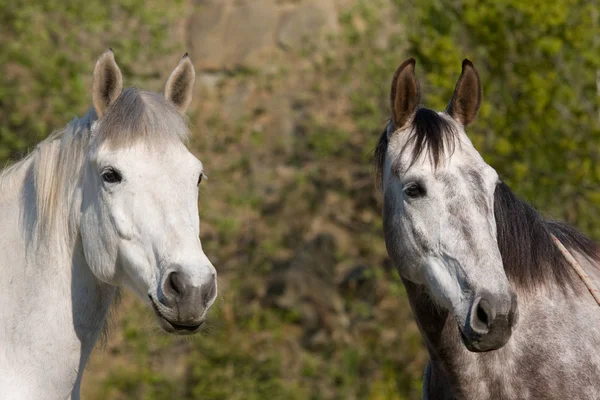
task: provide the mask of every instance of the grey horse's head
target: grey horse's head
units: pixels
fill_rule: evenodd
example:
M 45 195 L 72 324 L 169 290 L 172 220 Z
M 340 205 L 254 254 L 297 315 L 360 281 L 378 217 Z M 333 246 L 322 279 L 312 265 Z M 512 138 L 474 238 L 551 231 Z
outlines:
M 381 138 L 376 154 L 384 198 L 383 218 L 386 244 L 389 254 L 402 277 L 423 287 L 435 303 L 452 313 L 458 324 L 464 344 L 470 351 L 487 351 L 501 348 L 509 339 L 517 320 L 517 298 L 507 279 L 497 241 L 494 208 L 494 193 L 499 180 L 496 170 L 486 164 L 465 133 L 465 127 L 474 120 L 481 102 L 481 85 L 477 71 L 470 61 L 466 59 L 454 93 L 446 110 L 440 113 L 419 106 L 420 96 L 419 86 L 414 73 L 415 62 L 412 58 L 401 65 L 394 76 L 391 95 L 392 119 Z

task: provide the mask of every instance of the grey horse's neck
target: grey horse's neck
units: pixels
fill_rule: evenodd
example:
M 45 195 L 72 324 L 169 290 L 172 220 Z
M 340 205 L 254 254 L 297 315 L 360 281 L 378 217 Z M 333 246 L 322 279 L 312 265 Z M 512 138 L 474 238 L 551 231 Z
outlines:
M 597 329 L 600 324 L 600 309 L 583 284 L 577 283 L 572 291 L 551 282 L 547 288 L 520 297 L 519 305 L 520 315 L 519 323 L 508 343 L 501 349 L 484 353 L 470 353 L 462 343 L 457 325 L 452 315 L 436 306 L 420 286 L 404 281 L 411 307 L 429 352 L 428 380 L 424 383 L 427 400 L 466 399 L 480 400 L 493 399 L 600 399 L 600 355 L 597 350 L 600 346 L 600 336 Z M 597 283 L 600 278 L 592 266 L 584 263 L 583 267 L 591 271 Z
M 404 283 L 413 313 L 424 340 L 430 356 L 430 359 L 424 379 L 423 386 L 424 400 L 435 399 L 452 399 L 457 398 L 456 389 L 452 378 L 447 367 L 452 356 L 443 350 L 444 346 L 443 332 L 445 327 L 449 321 L 449 313 L 435 306 L 429 297 L 423 290 L 423 288 L 404 279 L 402 279 Z M 460 339 L 457 336 L 456 341 Z M 435 379 L 433 376 L 435 371 Z

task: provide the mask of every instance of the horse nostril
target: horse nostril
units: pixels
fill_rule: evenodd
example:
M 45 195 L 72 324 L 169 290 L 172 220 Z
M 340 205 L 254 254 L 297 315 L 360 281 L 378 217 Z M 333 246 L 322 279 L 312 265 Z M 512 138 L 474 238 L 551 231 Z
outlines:
M 495 316 L 494 309 L 492 303 L 485 298 L 480 298 L 474 302 L 471 311 L 471 316 L 470 321 L 471 329 L 476 333 L 480 335 L 484 335 L 489 332 L 493 323 Z
M 184 292 L 184 284 L 181 277 L 181 274 L 175 271 L 171 271 L 168 275 L 165 280 L 163 288 L 163 291 L 166 297 L 170 300 L 175 300 L 183 296 Z
M 488 326 L 488 316 L 486 312 L 481 305 L 481 303 L 480 302 L 477 306 L 477 310 L 476 314 L 479 321 L 480 321 L 486 326 Z
M 497 349 L 506 344 L 512 334 L 514 325 L 513 320 L 517 311 L 516 302 L 516 296 L 509 293 L 492 294 L 487 292 L 483 292 L 472 301 L 465 325 L 461 329 L 463 341 L 469 350 L 474 351 L 488 351 Z
M 169 279 L 170 284 L 173 290 L 177 295 L 181 295 L 183 291 L 182 285 L 180 281 L 179 274 L 175 272 L 174 272 L 170 274 Z
M 189 271 L 196 272 L 192 267 L 184 265 L 174 265 L 166 271 L 162 278 L 162 292 L 158 300 L 172 312 L 177 314 L 177 318 L 181 320 L 189 319 L 194 321 L 201 317 L 214 301 L 217 293 L 217 286 L 216 273 L 209 271 L 205 274 L 192 275 Z

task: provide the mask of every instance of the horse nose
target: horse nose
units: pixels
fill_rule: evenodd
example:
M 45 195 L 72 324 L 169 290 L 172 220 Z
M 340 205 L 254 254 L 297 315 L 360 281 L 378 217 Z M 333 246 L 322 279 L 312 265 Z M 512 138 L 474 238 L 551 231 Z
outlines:
M 494 304 L 490 302 L 487 298 L 481 298 L 474 302 L 471 311 L 471 329 L 476 333 L 483 335 L 487 334 L 492 326 L 495 320 L 496 314 L 496 308 Z
M 217 293 L 216 276 L 216 270 L 212 266 L 205 268 L 208 273 L 191 275 L 186 267 L 181 266 L 175 266 L 163 277 L 161 302 L 172 311 L 178 322 L 183 323 L 197 321 L 203 317 L 206 310 L 211 306 L 215 299 Z
M 504 345 L 509 339 L 516 324 L 518 317 L 518 311 L 516 293 L 510 292 L 502 295 L 496 295 L 489 293 L 483 293 L 472 302 L 468 324 L 466 332 L 463 332 L 475 351 L 486 351 L 498 349 Z

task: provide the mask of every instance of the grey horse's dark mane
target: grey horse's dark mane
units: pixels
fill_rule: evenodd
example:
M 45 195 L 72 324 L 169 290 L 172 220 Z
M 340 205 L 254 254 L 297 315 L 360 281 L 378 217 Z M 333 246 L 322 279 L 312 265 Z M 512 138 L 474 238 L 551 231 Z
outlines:
M 581 254 L 594 262 L 600 261 L 600 250 L 598 244 L 567 223 L 546 219 L 531 206 L 517 197 L 505 183 L 501 182 L 497 185 L 494 196 L 494 207 L 497 229 L 497 238 L 506 274 L 512 283 L 527 290 L 533 290 L 552 280 L 563 286 L 572 284 L 574 276 L 571 267 L 551 238 L 553 234 L 567 249 Z
M 529 292 L 552 281 L 563 287 L 572 284 L 574 275 L 568 263 L 553 241 L 552 235 L 558 238 L 563 245 L 570 250 L 581 254 L 595 262 L 600 262 L 600 247 L 596 243 L 568 224 L 546 219 L 531 206 L 517 197 L 505 183 L 500 182 L 495 189 L 494 210 L 497 227 L 497 240 L 507 277 L 515 287 Z M 411 155 L 413 163 L 424 151 L 428 154 L 433 165 L 437 166 L 440 159 L 445 153 L 452 150 L 455 143 L 456 131 L 450 122 L 434 111 L 422 107 L 415 115 L 410 133 L 409 143 L 415 143 Z M 388 128 L 382 133 L 374 152 L 374 164 L 378 186 L 382 185 L 382 175 L 388 147 Z

